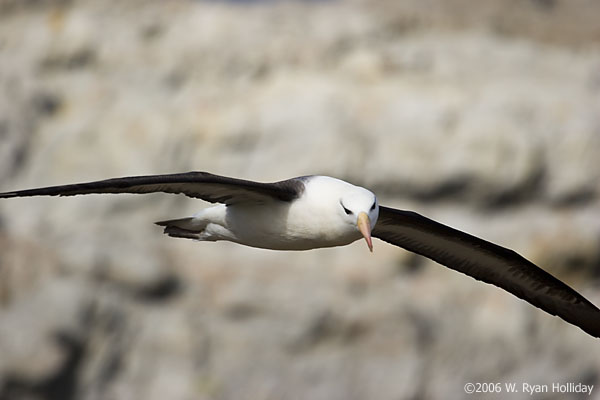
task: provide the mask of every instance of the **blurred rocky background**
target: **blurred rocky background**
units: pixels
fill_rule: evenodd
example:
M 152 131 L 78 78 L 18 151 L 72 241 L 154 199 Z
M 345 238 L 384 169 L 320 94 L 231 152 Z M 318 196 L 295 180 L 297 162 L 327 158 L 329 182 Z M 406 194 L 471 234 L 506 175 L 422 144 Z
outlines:
M 199 170 L 268 182 L 306 174 L 330 174 L 374 189 L 383 204 L 413 210 L 516 250 L 573 286 L 598 306 L 600 297 L 600 3 L 593 0 L 370 1 L 0 0 L 0 191 L 121 176 Z M 544 313 L 505 292 L 378 241 L 371 255 L 362 241 L 345 248 L 288 253 L 259 250 L 226 243 L 201 243 L 165 237 L 152 221 L 189 215 L 207 204 L 169 195 L 11 199 L 0 202 L 0 399 L 309 399 L 313 400 L 462 399 L 466 382 L 550 384 L 572 382 L 596 385 L 591 398 L 600 398 L 600 343 L 578 329 Z M 546 393 L 534 399 L 580 398 L 571 394 Z M 531 398 L 520 392 L 511 399 Z

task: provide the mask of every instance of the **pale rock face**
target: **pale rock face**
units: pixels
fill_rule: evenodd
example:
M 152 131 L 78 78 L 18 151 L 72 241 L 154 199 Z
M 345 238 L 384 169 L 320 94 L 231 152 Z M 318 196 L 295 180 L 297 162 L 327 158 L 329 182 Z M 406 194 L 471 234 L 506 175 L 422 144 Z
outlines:
M 600 100 L 597 2 L 398 1 L 290 2 L 261 3 L 100 1 L 42 2 L 0 0 L 0 190 L 8 190 L 129 175 L 206 170 L 218 174 L 268 181 L 313 174 L 335 176 L 373 191 L 381 204 L 410 209 L 516 250 L 543 267 L 550 266 L 596 305 L 600 303 L 598 280 L 600 221 L 600 141 L 598 136 Z M 375 240 L 373 255 L 360 242 L 344 247 L 302 252 L 272 252 L 224 242 L 202 243 L 166 238 L 152 221 L 193 215 L 208 204 L 174 195 L 12 199 L 0 203 L 0 398 L 50 398 L 52 393 L 66 399 L 267 399 L 271 398 L 380 400 L 403 398 L 462 399 L 464 382 L 559 382 L 600 375 L 600 347 L 582 332 L 504 293 Z M 297 224 L 329 224 L 321 219 L 297 214 Z M 371 205 L 352 198 L 345 207 L 363 208 Z M 332 204 L 342 218 L 347 217 L 339 203 Z M 348 242 L 361 237 L 353 231 Z

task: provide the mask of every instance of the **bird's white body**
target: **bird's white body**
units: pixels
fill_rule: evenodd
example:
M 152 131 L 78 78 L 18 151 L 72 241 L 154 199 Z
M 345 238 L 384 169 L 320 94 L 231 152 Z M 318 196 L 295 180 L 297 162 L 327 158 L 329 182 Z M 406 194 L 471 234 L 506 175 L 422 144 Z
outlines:
M 378 215 L 378 207 L 372 208 L 376 201 L 374 194 L 368 190 L 331 177 L 321 176 L 305 177 L 305 190 L 296 201 L 290 202 L 272 201 L 268 204 L 241 203 L 227 206 L 219 205 L 204 209 L 190 218 L 182 219 L 171 225 L 184 230 L 197 232 L 193 238 L 203 241 L 211 241 L 226 240 L 254 247 L 278 250 L 301 250 L 346 245 L 363 237 L 357 226 L 357 217 L 360 212 L 367 212 L 372 227 L 376 223 Z M 345 209 L 353 210 L 351 215 L 346 214 Z

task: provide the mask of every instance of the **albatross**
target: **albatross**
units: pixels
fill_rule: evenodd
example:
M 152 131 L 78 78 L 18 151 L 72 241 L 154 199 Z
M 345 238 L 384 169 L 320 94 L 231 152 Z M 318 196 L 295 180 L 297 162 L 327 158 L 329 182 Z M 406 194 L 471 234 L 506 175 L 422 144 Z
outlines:
M 600 337 L 600 310 L 575 290 L 515 252 L 511 250 L 432 220 L 414 212 L 386 207 L 379 204 L 375 195 L 369 190 L 332 177 L 322 176 L 304 176 L 272 183 L 265 183 L 220 176 L 205 172 L 190 172 L 174 174 L 126 177 L 0 193 L 0 198 L 10 198 L 34 196 L 68 196 L 89 194 L 118 193 L 142 194 L 160 192 L 184 195 L 217 204 L 189 217 L 156 222 L 168 236 L 203 241 L 229 241 L 253 247 L 277 250 L 305 250 L 346 245 L 364 237 L 369 250 L 373 251 L 372 236 L 433 260 L 440 264 L 482 281 L 499 287 L 539 308 L 580 328 L 591 336 Z

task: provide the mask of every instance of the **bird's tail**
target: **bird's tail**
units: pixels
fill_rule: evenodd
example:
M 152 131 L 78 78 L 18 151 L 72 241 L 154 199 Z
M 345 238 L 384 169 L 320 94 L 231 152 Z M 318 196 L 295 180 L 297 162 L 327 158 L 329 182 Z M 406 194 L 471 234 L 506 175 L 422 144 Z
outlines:
M 155 225 L 164 226 L 164 233 L 171 237 L 186 238 L 188 239 L 201 240 L 203 231 L 206 227 L 207 223 L 201 219 L 193 217 L 187 217 L 178 219 L 155 222 Z

